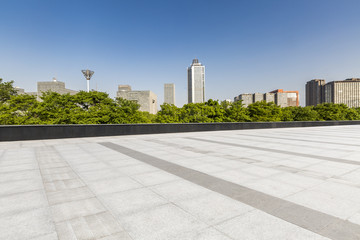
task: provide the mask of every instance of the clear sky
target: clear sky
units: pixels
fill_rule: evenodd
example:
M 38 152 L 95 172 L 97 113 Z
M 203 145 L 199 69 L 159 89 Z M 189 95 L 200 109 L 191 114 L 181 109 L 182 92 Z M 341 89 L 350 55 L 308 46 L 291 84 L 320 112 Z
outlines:
M 302 105 L 304 105 L 305 82 L 315 78 L 321 78 L 331 81 L 360 76 L 360 0 L 354 0 L 96 0 L 0 0 L 0 77 L 6 81 L 15 80 L 15 86 L 23 87 L 27 91 L 36 91 L 36 81 L 49 81 L 54 77 L 66 83 L 66 87 L 75 90 L 86 90 L 86 81 L 80 70 L 88 68 L 95 71 L 90 88 L 108 92 L 114 98 L 119 84 L 130 84 L 134 90 L 151 90 L 158 95 L 158 103 L 163 104 L 163 83 L 176 83 L 176 105 L 181 106 L 187 102 L 187 68 L 196 56 L 206 68 L 206 98 L 223 100 L 230 99 L 241 93 L 266 92 L 280 88 L 287 90 L 299 90 Z

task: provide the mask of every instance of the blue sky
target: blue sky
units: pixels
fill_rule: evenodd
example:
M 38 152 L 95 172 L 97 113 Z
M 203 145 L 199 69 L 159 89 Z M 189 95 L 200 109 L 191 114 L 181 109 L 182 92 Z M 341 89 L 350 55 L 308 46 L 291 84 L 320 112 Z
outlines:
M 206 98 L 223 100 L 230 99 L 241 93 L 266 92 L 280 88 L 287 90 L 300 90 L 301 104 L 304 104 L 305 82 L 315 78 L 323 78 L 330 81 L 360 76 L 360 13 L 360 1 L 356 0 L 163 0 L 100 0 L 96 1 L 66 0 L 0 0 L 0 79 L 15 81 L 15 86 L 23 87 L 27 91 L 36 91 L 36 81 L 49 81 L 54 77 L 66 83 L 66 87 L 75 90 L 86 90 L 86 82 L 80 70 L 88 68 L 95 71 L 90 87 L 107 92 L 114 98 L 119 84 L 130 84 L 134 90 L 151 90 L 157 94 L 159 103 L 163 103 L 163 83 L 176 83 L 176 104 L 181 107 L 187 100 L 187 68 L 196 56 L 206 67 Z

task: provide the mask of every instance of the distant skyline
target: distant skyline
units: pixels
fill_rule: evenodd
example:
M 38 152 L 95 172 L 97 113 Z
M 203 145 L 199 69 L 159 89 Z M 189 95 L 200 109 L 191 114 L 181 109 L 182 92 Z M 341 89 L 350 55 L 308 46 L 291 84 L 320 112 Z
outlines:
M 86 81 L 81 72 L 82 68 L 95 71 L 90 83 L 90 88 L 109 93 L 111 97 L 115 97 L 118 85 L 130 85 L 137 90 L 150 90 L 158 95 L 158 103 L 163 104 L 163 83 L 174 83 L 176 87 L 176 102 L 179 107 L 187 102 L 187 68 L 195 57 L 206 67 L 206 99 L 232 99 L 241 93 L 268 92 L 276 89 L 299 90 L 301 106 L 305 105 L 305 83 L 316 78 L 325 79 L 327 82 L 360 76 L 360 49 L 358 41 L 360 34 L 360 17 L 358 13 L 360 0 L 303 0 L 299 1 L 279 0 L 199 0 L 195 1 L 141 0 L 70 1 L 20 0 L 1 0 L 0 5 L 0 77 L 6 81 L 15 80 L 15 85 L 28 91 L 36 91 L 36 81 L 50 81 L 54 77 L 66 84 L 67 88 L 77 90 L 86 90 Z

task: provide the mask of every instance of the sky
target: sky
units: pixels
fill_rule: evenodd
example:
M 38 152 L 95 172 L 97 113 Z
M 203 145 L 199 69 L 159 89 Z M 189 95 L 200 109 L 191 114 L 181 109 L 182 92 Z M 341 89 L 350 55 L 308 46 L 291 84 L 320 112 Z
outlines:
M 319 78 L 331 81 L 360 76 L 360 0 L 130 0 L 0 0 L 0 77 L 6 81 L 15 80 L 14 86 L 23 88 L 27 91 L 36 91 L 36 82 L 41 81 L 50 81 L 55 77 L 66 84 L 66 88 L 77 90 L 86 90 L 86 81 L 80 70 L 89 68 L 95 72 L 90 82 L 90 88 L 109 93 L 110 97 L 115 97 L 118 85 L 130 84 L 133 90 L 152 90 L 158 97 L 158 103 L 163 104 L 164 83 L 174 83 L 176 91 L 176 105 L 180 107 L 187 102 L 187 69 L 191 64 L 193 58 L 197 58 L 206 67 L 205 84 L 206 99 L 215 99 L 220 100 L 231 99 L 242 93 L 267 92 L 277 89 L 300 91 L 300 104 L 304 105 L 306 82 L 312 79 Z

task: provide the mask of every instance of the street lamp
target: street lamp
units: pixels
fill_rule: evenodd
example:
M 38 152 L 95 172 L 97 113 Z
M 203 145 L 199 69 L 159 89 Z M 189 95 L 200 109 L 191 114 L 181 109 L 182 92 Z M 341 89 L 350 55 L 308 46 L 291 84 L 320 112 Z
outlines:
M 87 92 L 91 91 L 90 90 L 90 80 L 92 76 L 94 73 L 95 72 L 90 70 L 86 69 L 88 70 L 82 70 L 83 75 L 84 75 L 87 80 Z

